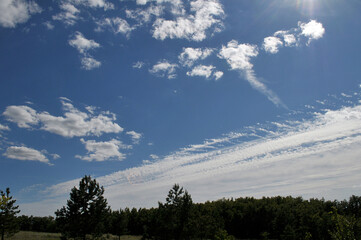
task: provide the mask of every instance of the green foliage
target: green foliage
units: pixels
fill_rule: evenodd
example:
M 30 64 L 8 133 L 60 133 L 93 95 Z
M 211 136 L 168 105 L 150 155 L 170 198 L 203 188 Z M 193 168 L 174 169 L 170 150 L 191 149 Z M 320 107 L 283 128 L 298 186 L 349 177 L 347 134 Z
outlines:
M 155 235 L 156 239 L 188 239 L 192 231 L 190 224 L 190 217 L 192 205 L 193 205 L 191 197 L 186 190 L 185 190 L 176 183 L 169 192 L 164 204 L 159 202 L 158 212 L 156 213 L 158 218 L 154 219 L 157 223 L 152 226 L 156 226 L 157 229 L 150 231 Z
M 332 217 L 332 220 L 334 224 L 334 228 L 333 231 L 330 231 L 331 238 L 334 240 L 355 240 L 354 228 L 356 221 L 354 217 L 352 216 L 348 218 L 344 216 L 338 214 L 337 210 L 334 206 L 333 211 L 330 212 L 330 213 Z
M 10 190 L 8 187 L 5 192 L 1 191 L 0 192 L 0 228 L 1 240 L 4 240 L 4 236 L 11 236 L 18 231 L 18 225 L 16 219 L 16 215 L 21 211 L 17 209 L 20 207 L 16 205 L 14 205 L 16 201 L 11 195 L 10 197 Z
M 66 239 L 70 237 L 74 238 L 85 239 L 87 234 L 91 234 L 94 239 L 101 236 L 105 229 L 105 223 L 109 215 L 110 210 L 107 205 L 107 201 L 103 196 L 104 188 L 99 186 L 95 179 L 93 181 L 90 176 L 86 176 L 79 182 L 79 188 L 74 187 L 71 191 L 70 198 L 67 202 L 67 206 L 65 206 L 55 212 L 56 216 L 56 220 L 61 232 Z
M 232 236 L 228 235 L 227 231 L 222 229 L 219 229 L 216 233 L 214 237 L 214 240 L 233 240 L 236 239 Z

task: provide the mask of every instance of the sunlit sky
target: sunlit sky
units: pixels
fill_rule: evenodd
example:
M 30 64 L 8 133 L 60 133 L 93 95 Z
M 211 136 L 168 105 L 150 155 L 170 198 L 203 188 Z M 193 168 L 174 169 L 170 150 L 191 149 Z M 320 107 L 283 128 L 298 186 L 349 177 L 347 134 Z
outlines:
M 343 200 L 353 194 L 360 195 L 361 145 L 361 26 L 361 1 L 312 0 L 62 0 L 0 0 L 0 190 L 9 187 L 24 215 L 48 216 L 65 204 L 71 188 L 77 185 L 81 176 L 90 175 L 105 187 L 105 196 L 113 209 L 129 207 L 152 207 L 162 200 L 175 182 L 187 188 L 195 202 L 231 197 L 291 195 L 307 198 L 318 197 Z

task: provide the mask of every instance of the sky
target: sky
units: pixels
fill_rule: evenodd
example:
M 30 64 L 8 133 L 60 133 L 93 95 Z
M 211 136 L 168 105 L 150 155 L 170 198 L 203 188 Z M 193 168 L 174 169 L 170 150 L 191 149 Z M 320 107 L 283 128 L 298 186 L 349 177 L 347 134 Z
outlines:
M 176 183 L 187 189 L 196 203 L 224 198 L 287 196 L 344 200 L 361 193 L 361 78 L 361 26 L 361 1 L 315 0 L 49 0 L 1 0 L 0 8 L 0 190 L 9 187 L 21 210 L 22 215 L 49 216 L 66 204 L 70 191 L 84 175 L 92 175 L 105 189 L 105 196 L 112 209 L 131 207 L 155 207 L 164 200 L 170 188 Z

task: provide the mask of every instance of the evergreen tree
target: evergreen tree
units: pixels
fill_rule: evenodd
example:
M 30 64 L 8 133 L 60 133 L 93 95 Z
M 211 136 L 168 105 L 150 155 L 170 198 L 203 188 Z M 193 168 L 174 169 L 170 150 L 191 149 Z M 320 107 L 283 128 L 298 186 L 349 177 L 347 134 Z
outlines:
M 159 203 L 159 209 L 158 209 L 160 217 L 159 222 L 160 226 L 160 231 L 159 231 L 161 239 L 189 239 L 191 234 L 190 227 L 190 217 L 191 209 L 193 204 L 190 194 L 185 190 L 177 184 L 175 184 L 168 194 L 165 204 Z
M 79 182 L 79 188 L 74 187 L 71 191 L 70 198 L 67 202 L 67 206 L 65 206 L 55 212 L 56 216 L 56 221 L 64 237 L 76 238 L 85 240 L 87 234 L 91 234 L 93 237 L 97 237 L 101 236 L 105 228 L 104 224 L 110 210 L 107 205 L 107 201 L 103 196 L 104 188 L 99 186 L 95 179 L 93 181 L 90 176 L 86 176 Z
M 18 228 L 16 216 L 20 211 L 21 210 L 18 210 L 19 206 L 15 206 L 14 203 L 15 205 L 16 200 L 12 199 L 12 196 L 10 196 L 10 191 L 8 187 L 5 192 L 1 191 L 0 192 L 1 197 L 0 200 L 0 226 L 1 240 L 4 240 L 4 235 L 10 236 L 17 232 Z

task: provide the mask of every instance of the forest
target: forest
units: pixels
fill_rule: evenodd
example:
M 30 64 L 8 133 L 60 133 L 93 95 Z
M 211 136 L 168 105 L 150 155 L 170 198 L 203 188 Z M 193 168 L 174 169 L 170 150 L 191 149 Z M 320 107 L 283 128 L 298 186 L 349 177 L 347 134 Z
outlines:
M 158 202 L 158 207 L 149 209 L 141 208 L 128 208 L 112 210 L 103 195 L 104 189 L 92 178 L 86 175 L 81 181 L 78 188 L 74 187 L 71 191 L 67 205 L 55 212 L 56 217 L 17 216 L 13 214 L 13 231 L 58 232 L 62 233 L 62 239 L 100 239 L 106 233 L 119 236 L 126 235 L 135 235 L 142 236 L 142 239 L 173 239 L 177 240 L 186 239 L 278 239 L 282 240 L 295 239 L 338 239 L 342 240 L 361 239 L 361 196 L 351 196 L 348 200 L 338 201 L 332 201 L 321 199 L 304 199 L 300 197 L 264 197 L 260 199 L 249 197 L 242 197 L 234 199 L 223 199 L 201 203 L 193 203 L 191 195 L 176 183 L 169 191 L 164 202 Z M 6 232 L 4 228 L 4 206 L 0 211 L 0 224 L 2 233 Z M 11 200 L 13 209 L 16 200 Z

